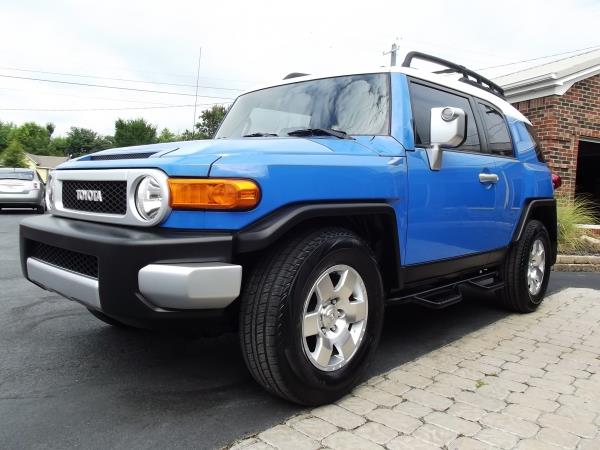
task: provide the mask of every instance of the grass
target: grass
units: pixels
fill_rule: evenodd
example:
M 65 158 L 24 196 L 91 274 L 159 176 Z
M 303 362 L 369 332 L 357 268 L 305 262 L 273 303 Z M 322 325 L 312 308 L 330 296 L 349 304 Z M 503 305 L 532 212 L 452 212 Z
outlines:
M 585 224 L 593 225 L 598 224 L 598 216 L 596 206 L 590 199 L 583 197 L 578 197 L 574 200 L 563 196 L 557 196 L 558 235 L 558 239 L 559 253 L 565 253 L 571 251 L 577 251 L 586 250 L 586 244 L 580 238 L 585 234 L 585 230 L 578 227 L 578 225 Z

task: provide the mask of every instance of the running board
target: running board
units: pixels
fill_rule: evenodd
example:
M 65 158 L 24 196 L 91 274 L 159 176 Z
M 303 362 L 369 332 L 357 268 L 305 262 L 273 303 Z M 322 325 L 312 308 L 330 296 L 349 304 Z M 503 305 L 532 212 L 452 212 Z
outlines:
M 500 281 L 498 272 L 488 272 L 467 278 L 457 280 L 450 283 L 423 291 L 409 293 L 398 297 L 388 298 L 387 302 L 391 304 L 406 303 L 414 303 L 432 309 L 439 309 L 447 307 L 457 303 L 461 301 L 463 297 L 459 288 L 463 286 L 469 286 L 484 290 L 488 292 L 492 292 L 504 287 L 504 282 Z
M 459 302 L 462 300 L 462 293 L 455 287 L 453 288 L 447 288 L 437 289 L 414 295 L 411 298 L 411 303 L 415 303 L 431 309 L 441 309 L 450 306 Z

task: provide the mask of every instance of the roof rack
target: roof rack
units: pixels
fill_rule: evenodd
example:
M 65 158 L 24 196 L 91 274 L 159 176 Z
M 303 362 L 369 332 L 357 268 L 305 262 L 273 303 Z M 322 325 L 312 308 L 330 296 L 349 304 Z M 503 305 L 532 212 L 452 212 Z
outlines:
M 407 54 L 401 67 L 411 67 L 412 59 L 418 59 L 431 62 L 448 68 L 434 72 L 439 74 L 446 73 L 460 73 L 462 76 L 459 81 L 478 87 L 491 93 L 499 97 L 504 98 L 504 90 L 499 86 L 490 80 L 475 72 L 463 66 L 422 52 L 412 51 Z

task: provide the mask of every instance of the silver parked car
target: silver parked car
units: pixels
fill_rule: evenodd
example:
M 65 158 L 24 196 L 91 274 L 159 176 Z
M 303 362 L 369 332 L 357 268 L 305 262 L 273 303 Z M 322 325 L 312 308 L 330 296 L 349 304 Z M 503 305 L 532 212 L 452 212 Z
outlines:
M 45 186 L 36 171 L 31 169 L 13 168 L 0 168 L 0 209 L 18 207 L 33 208 L 42 214 L 45 210 Z

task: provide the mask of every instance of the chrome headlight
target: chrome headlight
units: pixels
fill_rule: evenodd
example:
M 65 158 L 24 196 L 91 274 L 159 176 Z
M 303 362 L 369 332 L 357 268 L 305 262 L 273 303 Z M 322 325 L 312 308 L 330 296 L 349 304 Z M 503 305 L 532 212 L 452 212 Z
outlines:
M 161 210 L 166 199 L 166 195 L 160 183 L 152 176 L 148 175 L 141 178 L 137 186 L 135 194 L 135 203 L 138 214 L 145 220 L 150 221 L 154 220 Z
M 55 197 L 54 190 L 54 171 L 50 170 L 48 174 L 45 193 L 45 199 L 46 209 L 50 210 L 54 209 L 54 195 Z

